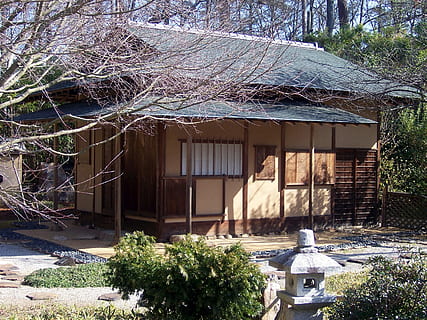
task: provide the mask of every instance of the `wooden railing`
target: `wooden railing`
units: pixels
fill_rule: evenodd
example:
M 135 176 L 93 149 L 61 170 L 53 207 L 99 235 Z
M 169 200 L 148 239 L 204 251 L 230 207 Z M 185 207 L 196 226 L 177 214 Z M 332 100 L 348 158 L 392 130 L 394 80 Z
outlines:
M 427 228 L 427 197 L 425 196 L 408 194 L 407 193 L 391 192 L 384 191 L 383 195 L 382 216 L 382 222 L 383 226 L 390 226 L 411 229 L 416 229 Z

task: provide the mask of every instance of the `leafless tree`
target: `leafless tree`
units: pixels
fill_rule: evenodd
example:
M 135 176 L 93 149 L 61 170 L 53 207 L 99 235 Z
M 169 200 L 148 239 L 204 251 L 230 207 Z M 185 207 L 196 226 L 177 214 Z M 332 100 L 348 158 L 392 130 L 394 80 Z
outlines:
M 65 2 L 58 0 L 18 0 L 1 2 L 0 47 L 0 109 L 2 113 L 1 130 L 11 138 L 0 143 L 0 153 L 7 153 L 15 145 L 24 143 L 32 154 L 48 152 L 45 157 L 56 162 L 60 157 L 75 156 L 74 150 L 60 150 L 57 140 L 63 137 L 73 135 L 106 123 L 119 124 L 117 135 L 148 117 L 143 116 L 129 121 L 130 117 L 141 109 L 153 105 L 167 108 L 171 101 L 161 97 L 171 96 L 179 109 L 213 99 L 237 98 L 243 101 L 254 95 L 257 89 L 244 86 L 246 81 L 263 75 L 254 71 L 263 61 L 263 55 L 258 52 L 250 59 L 251 65 L 236 65 L 237 57 L 250 54 L 251 43 L 241 48 L 232 55 L 215 57 L 207 61 L 203 59 L 188 60 L 188 56 L 197 56 L 207 45 L 216 46 L 202 33 L 189 39 L 169 41 L 153 33 L 151 41 L 157 45 L 147 45 L 133 30 L 129 20 L 142 21 L 158 18 L 165 24 L 174 22 L 175 14 L 172 10 L 176 4 L 169 0 L 159 13 L 159 2 L 74 0 Z M 20 111 L 21 105 L 40 108 L 70 101 L 70 97 L 57 95 L 55 90 L 59 85 L 63 90 L 67 85 L 83 99 L 89 99 L 103 106 L 115 106 L 107 112 L 77 127 L 73 125 L 75 119 L 57 119 L 39 124 L 16 123 L 13 119 Z M 54 217 L 62 214 L 41 203 L 36 193 L 21 187 L 11 193 L 0 189 L 0 198 L 20 215 Z M 260 44 L 267 49 L 269 45 L 268 41 Z M 161 52 L 155 47 L 162 47 Z

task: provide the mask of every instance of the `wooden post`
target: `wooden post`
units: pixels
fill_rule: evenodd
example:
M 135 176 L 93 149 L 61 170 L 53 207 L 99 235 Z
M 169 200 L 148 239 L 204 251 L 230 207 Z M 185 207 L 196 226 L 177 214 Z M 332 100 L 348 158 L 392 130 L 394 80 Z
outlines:
M 58 157 L 56 153 L 59 144 L 58 141 L 58 137 L 56 136 L 54 137 L 53 146 L 54 151 L 53 158 L 54 169 L 53 176 L 53 188 L 54 186 L 53 195 L 53 206 L 54 210 L 58 210 L 59 204 L 59 196 L 58 191 L 57 189 L 59 185 L 58 168 Z M 58 128 L 56 123 L 54 126 L 54 132 L 56 133 Z
M 186 197 L 185 201 L 186 223 L 186 229 L 188 234 L 192 234 L 192 220 L 193 202 L 192 200 L 193 192 L 192 165 L 192 158 L 193 160 L 192 151 L 192 137 L 189 133 L 187 137 L 186 150 Z
M 381 227 L 386 227 L 387 225 L 387 204 L 388 188 L 386 185 L 383 189 L 382 198 L 381 218 Z
M 280 200 L 280 218 L 284 219 L 285 215 L 285 188 L 286 180 L 285 182 L 286 170 L 286 151 L 285 153 L 286 146 L 285 142 L 286 136 L 286 123 L 282 122 L 281 125 L 281 138 L 280 157 L 279 172 Z
M 309 222 L 309 229 L 313 229 L 314 227 L 313 211 L 314 193 L 314 166 L 315 158 L 314 160 L 315 155 L 314 150 L 314 126 L 312 123 L 310 126 L 310 149 L 309 170 Z
M 334 179 L 332 188 L 331 193 L 331 209 L 332 223 L 332 227 L 335 228 L 335 207 L 336 187 L 335 189 L 336 183 L 336 128 L 332 126 L 332 140 L 331 145 L 332 147 L 332 151 L 334 155 L 334 171 L 333 175 Z
M 95 217 L 96 197 L 96 162 L 95 153 L 96 155 L 95 144 L 96 139 L 95 136 L 95 131 L 90 131 L 89 138 L 90 136 L 90 142 L 93 147 L 91 147 L 87 152 L 91 152 L 92 158 L 91 156 L 92 174 L 92 204 L 91 221 L 91 225 L 94 226 L 95 224 Z
M 243 233 L 248 233 L 248 182 L 249 178 L 248 167 L 249 140 L 249 135 L 248 124 L 246 121 L 244 124 L 244 131 L 243 154 L 242 164 L 243 182 L 243 193 L 242 197 L 243 203 L 242 209 L 243 225 Z
M 120 128 L 117 128 L 116 131 L 115 145 L 114 152 L 116 156 L 115 165 L 115 198 L 114 196 L 115 202 L 115 234 L 114 241 L 116 244 L 120 240 L 122 229 L 122 182 L 122 178 L 121 180 L 122 172 L 121 157 L 118 156 L 122 150 L 121 137 L 120 132 Z

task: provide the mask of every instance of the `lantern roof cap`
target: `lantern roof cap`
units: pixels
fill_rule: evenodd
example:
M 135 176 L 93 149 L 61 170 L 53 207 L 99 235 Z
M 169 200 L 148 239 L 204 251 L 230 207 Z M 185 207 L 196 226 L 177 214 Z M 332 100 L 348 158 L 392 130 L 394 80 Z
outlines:
M 292 274 L 301 274 L 324 273 L 337 272 L 341 270 L 341 266 L 334 260 L 326 255 L 320 254 L 315 246 L 315 243 L 313 231 L 308 229 L 299 230 L 297 245 L 293 250 L 288 251 L 273 258 L 269 261 L 269 265 Z

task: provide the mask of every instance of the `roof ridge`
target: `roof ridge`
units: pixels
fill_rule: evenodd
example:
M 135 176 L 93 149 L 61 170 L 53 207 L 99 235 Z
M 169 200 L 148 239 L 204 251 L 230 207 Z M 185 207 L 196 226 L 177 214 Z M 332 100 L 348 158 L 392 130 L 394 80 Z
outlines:
M 319 47 L 317 43 L 312 43 L 284 40 L 272 39 L 264 37 L 247 35 L 229 32 L 216 31 L 192 28 L 186 28 L 175 26 L 166 25 L 149 23 L 145 22 L 138 22 L 130 20 L 127 22 L 131 25 L 142 26 L 148 28 L 163 30 L 181 31 L 190 33 L 203 35 L 203 34 L 229 38 L 234 39 L 248 40 L 262 42 L 269 42 L 269 43 L 285 45 L 317 50 L 324 51 L 324 48 Z

